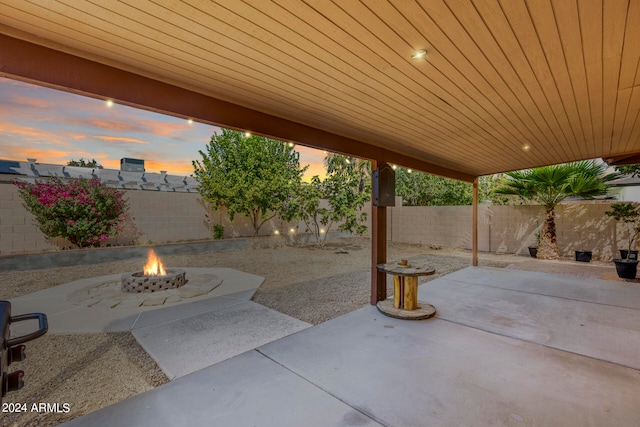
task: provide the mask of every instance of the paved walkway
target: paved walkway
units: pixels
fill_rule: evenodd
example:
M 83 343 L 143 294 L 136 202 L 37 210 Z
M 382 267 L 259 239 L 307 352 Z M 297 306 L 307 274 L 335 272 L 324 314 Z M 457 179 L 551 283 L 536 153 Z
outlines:
M 188 283 L 180 288 L 143 294 L 128 294 L 120 292 L 120 274 L 84 279 L 16 298 L 11 301 L 13 311 L 19 313 L 42 312 L 48 316 L 49 333 L 60 334 L 111 331 L 130 331 L 170 379 L 177 378 L 232 357 L 311 326 L 307 323 L 249 301 L 263 281 L 262 277 L 227 268 L 186 268 Z M 26 321 L 12 326 L 12 335 L 20 335 L 37 329 L 36 322 Z M 150 301 L 159 304 L 145 304 Z
M 383 316 L 371 305 L 296 333 L 182 377 L 150 391 L 66 423 L 65 426 L 308 426 L 392 426 L 529 425 L 566 426 L 580 425 L 638 427 L 640 418 L 640 363 L 637 354 L 640 343 L 640 287 L 632 283 L 573 277 L 544 273 L 482 267 L 470 267 L 429 282 L 419 287 L 419 299 L 434 304 L 439 312 L 434 319 L 408 322 Z

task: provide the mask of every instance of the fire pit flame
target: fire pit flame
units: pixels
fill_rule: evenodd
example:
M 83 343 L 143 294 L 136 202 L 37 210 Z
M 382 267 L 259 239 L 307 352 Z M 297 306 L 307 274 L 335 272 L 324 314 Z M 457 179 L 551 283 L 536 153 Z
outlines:
M 153 249 L 149 247 L 147 262 L 142 271 L 127 273 L 121 276 L 121 288 L 122 292 L 132 293 L 153 292 L 177 288 L 182 286 L 187 282 L 185 270 L 173 268 L 165 269 L 164 265 Z
M 156 255 L 155 251 L 151 248 L 149 248 L 148 253 L 147 263 L 143 266 L 144 275 L 149 276 L 163 276 L 167 274 L 163 264 L 160 258 Z

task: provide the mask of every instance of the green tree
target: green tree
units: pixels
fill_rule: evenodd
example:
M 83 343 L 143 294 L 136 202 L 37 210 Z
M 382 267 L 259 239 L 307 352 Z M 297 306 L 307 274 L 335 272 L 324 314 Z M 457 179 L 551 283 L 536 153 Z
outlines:
M 88 168 L 102 168 L 102 164 L 101 166 L 95 159 L 93 159 L 89 161 L 88 159 L 81 158 L 77 161 L 73 159 L 67 163 L 67 166 L 83 167 Z
M 555 223 L 555 209 L 558 204 L 569 197 L 575 196 L 587 199 L 606 194 L 609 187 L 608 182 L 617 177 L 618 173 L 606 173 L 607 165 L 603 163 L 599 164 L 592 160 L 536 168 L 522 171 L 517 171 L 506 173 L 496 193 L 508 195 L 516 195 L 544 206 L 546 214 L 540 236 L 540 242 L 537 254 L 537 258 L 548 259 L 555 259 L 559 257 L 559 251 L 557 243 Z
M 337 229 L 361 234 L 365 232 L 367 228 L 364 224 L 367 218 L 366 213 L 360 211 L 366 201 L 371 198 L 370 183 L 370 162 L 360 159 L 352 158 L 332 153 L 325 158 L 325 165 L 327 169 L 327 177 L 322 181 L 318 176 L 314 176 L 309 183 L 301 183 L 294 195 L 288 202 L 286 210 L 281 215 L 284 220 L 289 221 L 295 219 L 302 220 L 309 231 L 315 236 L 318 247 L 324 246 L 328 232 L 332 225 L 340 223 Z
M 325 159 L 325 163 L 327 170 L 327 176 L 323 182 L 324 190 L 324 196 L 329 204 L 333 221 L 342 223 L 338 228 L 343 231 L 355 232 L 360 235 L 366 231 L 366 226 L 363 224 L 367 217 L 366 213 L 359 212 L 366 201 L 371 200 L 371 163 L 364 159 L 336 154 L 328 154 Z
M 295 192 L 285 205 L 281 212 L 281 218 L 286 221 L 298 220 L 302 220 L 308 230 L 314 235 L 317 246 L 323 247 L 329 229 L 333 223 L 333 219 L 329 209 L 320 206 L 322 200 L 325 196 L 325 187 L 320 179 L 317 175 L 312 177 L 310 183 L 301 182 Z
M 610 205 L 610 209 L 604 213 L 610 217 L 612 217 L 619 223 L 626 224 L 628 233 L 627 260 L 629 260 L 632 248 L 632 245 L 635 239 L 640 233 L 640 225 L 638 221 L 640 217 L 640 207 L 635 203 L 631 203 L 614 203 Z
M 468 183 L 441 177 L 407 169 L 398 166 L 395 171 L 396 173 L 396 195 L 402 197 L 404 205 L 411 206 L 443 206 L 470 205 L 472 202 L 472 185 Z
M 640 175 L 640 164 L 633 164 L 631 165 L 627 165 L 615 166 L 616 171 L 620 173 L 621 174 L 627 175 L 631 175 L 634 177 Z
M 519 205 L 524 204 L 524 200 L 517 196 L 511 195 L 497 194 L 495 190 L 500 187 L 504 174 L 493 174 L 479 177 L 478 192 L 479 203 L 489 203 L 493 205 Z
M 202 159 L 193 161 L 194 176 L 198 182 L 198 190 L 201 195 L 216 210 L 223 206 L 227 208 L 231 221 L 237 213 L 250 218 L 253 227 L 254 237 L 258 235 L 263 224 L 274 217 L 299 183 L 306 168 L 300 168 L 299 155 L 291 145 L 284 142 L 254 135 L 247 137 L 242 133 L 234 130 L 222 129 L 222 134 L 214 133 L 205 151 L 199 151 Z
M 328 153 L 324 160 L 325 167 L 328 175 L 348 181 L 350 186 L 357 182 L 357 192 L 371 192 L 371 163 L 364 159 L 342 155 L 335 153 Z

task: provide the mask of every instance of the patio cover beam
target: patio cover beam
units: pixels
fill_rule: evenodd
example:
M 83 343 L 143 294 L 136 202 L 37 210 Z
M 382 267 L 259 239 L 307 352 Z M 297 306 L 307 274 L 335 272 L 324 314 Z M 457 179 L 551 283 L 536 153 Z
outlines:
M 622 155 L 604 159 L 609 166 L 618 165 L 627 165 L 636 164 L 640 163 L 640 153 L 634 153 L 632 154 Z
M 251 109 L 142 75 L 5 35 L 0 35 L 0 76 L 16 79 L 100 99 L 110 99 L 117 103 L 173 116 L 187 118 L 214 125 L 245 131 L 277 139 L 295 142 L 302 145 L 371 160 L 373 168 L 387 164 L 394 164 L 420 171 L 468 182 L 474 182 L 475 176 L 434 164 L 381 147 L 345 137 L 316 128 Z M 386 262 L 386 230 L 387 222 L 386 207 L 372 206 L 372 259 L 371 304 L 386 298 L 386 276 L 375 269 L 377 264 Z
M 318 128 L 292 121 L 235 104 L 198 92 L 190 90 L 135 73 L 5 35 L 0 35 L 0 76 L 12 78 L 100 99 L 110 99 L 117 103 L 173 116 L 193 119 L 205 123 L 245 131 L 281 140 L 290 141 L 306 146 L 371 160 L 383 158 L 387 162 L 433 174 L 468 182 L 472 182 L 475 176 L 438 165 L 381 147 L 328 132 Z

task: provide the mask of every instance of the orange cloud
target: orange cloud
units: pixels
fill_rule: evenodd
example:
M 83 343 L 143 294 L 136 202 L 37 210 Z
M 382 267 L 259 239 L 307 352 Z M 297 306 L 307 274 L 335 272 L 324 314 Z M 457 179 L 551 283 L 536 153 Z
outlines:
M 105 120 L 95 119 L 86 121 L 84 124 L 92 126 L 98 128 L 118 131 L 133 130 L 134 128 L 132 125 L 120 122 L 113 122 Z
M 27 96 L 13 95 L 10 100 L 13 103 L 18 105 L 22 107 L 26 107 L 40 109 L 52 108 L 57 105 L 54 102 L 40 98 L 36 98 Z
M 43 138 L 49 138 L 50 134 L 34 128 L 32 127 L 16 126 L 10 123 L 0 122 L 0 132 L 6 133 L 10 133 L 18 135 L 25 136 Z
M 92 137 L 105 141 L 114 142 L 124 142 L 138 144 L 149 144 L 148 142 L 133 138 L 121 137 L 110 136 L 104 135 L 97 135 Z
M 152 120 L 139 120 L 139 123 L 147 128 L 147 131 L 157 135 L 161 135 L 164 136 L 174 134 L 186 130 L 189 126 L 186 120 L 182 123 L 169 123 L 160 121 Z
M 17 126 L 7 122 L 0 122 L 0 133 L 4 137 L 3 146 L 16 145 L 22 146 L 26 144 L 31 144 L 53 146 L 60 146 L 71 150 L 71 145 L 68 140 L 68 134 L 61 132 L 57 133 L 26 126 Z
M 3 157 L 20 161 L 26 161 L 27 158 L 36 158 L 38 163 L 65 164 L 71 159 L 72 153 L 67 151 L 35 148 L 27 147 L 10 147 L 7 149 L 3 150 Z

